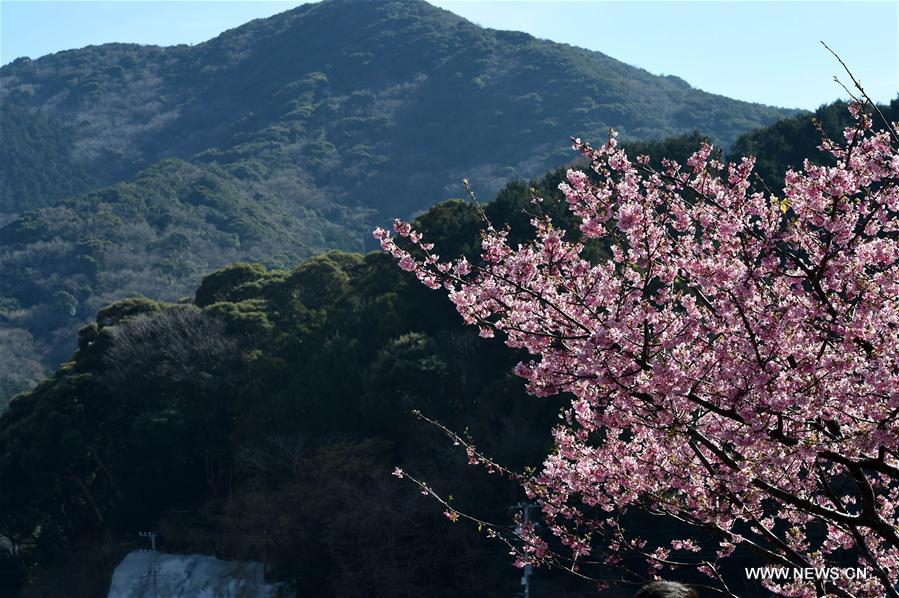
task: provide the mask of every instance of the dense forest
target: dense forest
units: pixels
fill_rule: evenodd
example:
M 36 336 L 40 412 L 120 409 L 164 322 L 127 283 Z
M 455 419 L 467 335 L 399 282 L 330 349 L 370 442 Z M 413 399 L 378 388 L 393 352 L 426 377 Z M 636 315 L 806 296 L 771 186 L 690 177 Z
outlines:
M 359 217 L 353 227 L 369 221 L 337 204 L 295 217 L 295 207 L 262 193 L 254 193 L 252 202 L 245 198 L 253 183 L 233 179 L 221 166 L 196 164 L 172 158 L 142 172 L 132 180 L 66 200 L 56 206 L 28 212 L 2 229 L 0 240 L 0 384 L 0 412 L 11 396 L 32 386 L 71 354 L 79 327 L 90 321 L 101 306 L 130 295 L 169 300 L 187 296 L 208 270 L 238 261 L 258 262 L 272 268 L 290 267 L 325 247 L 344 248 L 357 246 L 340 223 Z M 779 189 L 778 170 L 784 164 L 799 166 L 805 156 L 815 156 L 819 135 L 808 114 L 779 121 L 771 127 L 738 137 L 729 155 L 761 155 L 758 170 L 772 189 Z M 814 118 L 833 134 L 846 124 L 845 105 L 838 103 L 818 109 Z M 695 133 L 678 138 L 695 146 L 701 136 Z
M 451 527 L 434 505 L 388 474 L 396 464 L 418 470 L 454 493 L 455 498 L 500 519 L 518 498 L 514 487 L 466 469 L 464 456 L 408 414 L 415 407 L 488 441 L 485 446 L 517 467 L 534 462 L 549 443 L 548 428 L 558 404 L 527 399 L 510 371 L 515 359 L 498 343 L 486 343 L 460 325 L 450 306 L 399 271 L 385 255 L 331 252 L 314 257 L 293 270 L 269 270 L 259 265 L 236 264 L 206 277 L 189 303 L 169 304 L 140 299 L 121 301 L 98 312 L 96 322 L 82 329 L 75 357 L 34 391 L 14 400 L 0 422 L 0 477 L 6 481 L 0 491 L 1 534 L 19 545 L 19 558 L 2 563 L 4 588 L 31 579 L 28 596 L 94 596 L 103 591 L 112 564 L 121 556 L 118 542 L 149 526 L 157 527 L 166 550 L 207 552 L 229 557 L 260 558 L 264 542 L 272 577 L 290 582 L 305 595 L 504 595 L 513 589 L 517 578 L 504 561 L 506 554 L 469 529 Z M 449 251 L 470 251 L 476 246 L 479 218 L 473 205 L 456 201 L 435 207 L 420 218 Z M 498 216 L 517 213 L 530 198 L 524 184 L 508 188 L 489 209 Z M 77 591 L 70 584 L 73 571 L 81 572 Z
M 470 178 L 483 198 L 492 197 L 507 181 L 531 178 L 571 160 L 568 136 L 602 140 L 612 126 L 626 139 L 657 139 L 698 130 L 727 147 L 742 133 L 795 112 L 728 99 L 697 90 L 675 77 L 660 77 L 597 53 L 516 33 L 485 29 L 419 0 L 348 3 L 344 0 L 327 0 L 246 24 L 196 46 L 154 47 L 109 43 L 32 59 L 22 58 L 0 69 L 0 180 L 0 326 L 0 402 L 31 386 L 65 359 L 75 347 L 77 331 L 106 303 L 136 294 L 168 301 L 190 294 L 205 274 L 235 261 L 260 262 L 271 268 L 289 267 L 327 248 L 359 252 L 371 247 L 370 229 L 389 218 L 415 215 L 438 201 L 462 196 L 461 178 Z
M 389 473 L 396 465 L 412 471 L 455 500 L 454 504 L 495 521 L 510 521 L 509 507 L 521 499 L 517 486 L 465 464 L 465 455 L 437 430 L 409 415 L 414 408 L 475 439 L 485 451 L 515 469 L 537 464 L 550 447 L 549 433 L 562 399 L 529 398 L 511 371 L 519 356 L 464 326 L 446 298 L 421 286 L 380 251 L 364 254 L 332 251 L 286 269 L 239 262 L 204 277 L 192 296 L 175 303 L 136 298 L 110 304 L 79 332 L 77 352 L 50 378 L 12 401 L 0 424 L 0 534 L 15 546 L 14 554 L 0 549 L 0 593 L 39 597 L 102 595 L 112 568 L 144 529 L 156 529 L 164 550 L 267 560 L 269 576 L 308 596 L 508 596 L 519 582 L 505 549 L 473 528 L 448 522 L 438 505 Z M 562 228 L 572 223 L 556 188 L 564 172 L 559 169 L 534 182 L 511 182 L 483 209 L 494 224 L 524 234 L 535 192 Z M 482 218 L 474 204 L 456 199 L 436 205 L 417 218 L 416 226 L 435 242 L 443 255 L 477 255 Z M 740 138 L 735 147 L 766 152 L 765 164 L 774 173 L 815 154 L 816 134 L 807 114 Z M 685 159 L 703 137 L 693 134 L 658 142 L 630 144 L 630 152 Z M 541 572 L 538 596 L 591 590 L 564 576 Z M 837 104 L 820 109 L 816 118 L 828 128 L 840 126 L 846 106 Z M 646 522 L 648 533 L 666 533 L 668 522 Z M 889 118 L 899 118 L 899 100 L 884 108 Z M 601 260 L 605 249 L 598 244 L 590 250 Z
M 656 76 L 599 53 L 538 39 L 526 34 L 485 29 L 420 0 L 353 3 L 349 0 L 327 0 L 248 23 L 197 46 L 153 47 L 110 43 L 33 59 L 21 58 L 0 69 L 5 187 L 0 212 L 17 212 L 50 205 L 75 193 L 125 179 L 169 156 L 232 166 L 235 174 L 274 170 L 298 178 L 342 204 L 404 211 L 427 208 L 463 176 L 477 177 L 493 193 L 509 178 L 535 176 L 565 158 L 563 141 L 572 135 L 595 137 L 614 125 L 627 138 L 660 138 L 698 128 L 726 146 L 748 129 L 773 121 L 792 111 L 733 100 L 696 90 L 678 78 Z M 308 190 L 297 181 L 292 197 L 303 203 Z

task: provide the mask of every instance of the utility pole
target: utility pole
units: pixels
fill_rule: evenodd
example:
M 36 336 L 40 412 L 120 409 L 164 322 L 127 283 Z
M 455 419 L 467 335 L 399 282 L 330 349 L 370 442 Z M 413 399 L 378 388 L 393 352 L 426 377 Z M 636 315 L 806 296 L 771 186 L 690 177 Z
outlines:
M 521 578 L 522 590 L 518 595 L 521 598 L 530 598 L 530 588 L 529 581 L 533 571 L 533 567 L 529 564 L 526 564 L 523 570 L 523 574 Z M 522 511 L 524 523 L 530 523 L 530 511 L 538 505 L 532 502 L 520 502 L 511 509 L 518 510 Z M 515 533 L 520 535 L 523 531 L 521 525 L 516 525 Z
M 256 594 L 260 597 L 267 595 L 267 592 L 263 593 L 263 589 L 265 584 L 267 564 L 267 551 L 268 535 L 267 528 L 263 528 L 263 538 L 262 561 L 261 565 L 256 567 Z
M 152 564 L 153 586 L 154 598 L 158 598 L 157 571 L 157 566 L 156 559 L 157 561 L 156 542 L 157 534 L 154 532 L 139 532 L 140 537 L 149 539 L 153 556 Z

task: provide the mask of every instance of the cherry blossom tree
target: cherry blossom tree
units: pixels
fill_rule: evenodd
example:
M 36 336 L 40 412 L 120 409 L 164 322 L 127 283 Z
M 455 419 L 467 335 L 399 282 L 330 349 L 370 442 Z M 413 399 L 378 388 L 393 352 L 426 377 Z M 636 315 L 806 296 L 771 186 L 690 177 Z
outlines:
M 581 231 L 569 235 L 544 214 L 533 217 L 534 240 L 511 247 L 507 232 L 485 223 L 481 259 L 445 259 L 408 223 L 396 220 L 393 231 L 375 230 L 382 247 L 431 289 L 445 288 L 465 322 L 531 355 L 515 369 L 535 396 L 563 394 L 571 398 L 554 432 L 555 448 L 538 471 L 518 476 L 530 497 L 540 503 L 548 537 L 523 527 L 523 561 L 540 564 L 559 558 L 546 540 L 563 545 L 571 568 L 588 561 L 624 566 L 627 554 L 642 553 L 651 577 L 673 567 L 696 567 L 723 593 L 733 595 L 721 573 L 722 564 L 738 546 L 761 555 L 770 566 L 793 568 L 865 567 L 868 578 L 790 579 L 762 581 L 770 591 L 783 596 L 899 596 L 899 249 L 899 144 L 894 123 L 876 131 L 863 103 L 852 104 L 855 125 L 845 130 L 843 141 L 822 140 L 821 150 L 832 155 L 831 166 L 805 165 L 786 173 L 782 191 L 757 191 L 752 184 L 753 157 L 724 165 L 705 144 L 683 164 L 665 160 L 655 169 L 647 156 L 628 157 L 612 135 L 598 149 L 576 139 L 573 147 L 588 159 L 592 173 L 570 170 L 560 187 Z M 655 546 L 629 531 L 620 513 L 635 507 L 690 525 L 698 533 Z M 585 245 L 597 238 L 611 243 L 611 257 L 597 262 L 584 257 Z M 471 461 L 498 466 L 468 445 Z M 451 519 L 460 514 L 447 504 Z

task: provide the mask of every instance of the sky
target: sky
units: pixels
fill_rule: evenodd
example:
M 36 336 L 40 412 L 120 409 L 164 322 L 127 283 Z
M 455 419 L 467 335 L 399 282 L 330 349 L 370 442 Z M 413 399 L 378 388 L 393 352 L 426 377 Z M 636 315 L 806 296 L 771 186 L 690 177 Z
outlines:
M 899 94 L 899 0 L 852 1 L 826 0 L 721 0 L 619 1 L 589 0 L 435 0 L 431 2 L 485 27 L 524 31 L 543 38 L 596 50 L 656 74 L 675 74 L 697 88 L 735 98 L 781 106 L 811 109 L 847 95 L 833 79 L 836 74 L 846 84 L 849 80 L 838 63 L 819 42 L 823 40 L 845 60 L 872 98 L 885 103 Z M 52 52 L 108 42 L 123 42 L 164 45 L 199 43 L 255 18 L 267 17 L 303 3 L 299 0 L 191 0 L 169 1 L 0 0 L 0 63 L 5 64 L 21 56 L 35 58 Z

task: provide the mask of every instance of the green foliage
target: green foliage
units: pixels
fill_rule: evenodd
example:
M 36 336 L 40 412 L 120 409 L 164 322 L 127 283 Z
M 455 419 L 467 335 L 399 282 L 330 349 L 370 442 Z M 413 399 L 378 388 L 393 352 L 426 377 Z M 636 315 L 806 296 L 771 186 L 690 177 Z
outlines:
M 179 160 L 168 160 L 141 173 L 135 180 L 66 200 L 53 208 L 30 212 L 4 228 L 0 240 L 0 306 L 0 328 L 32 339 L 23 348 L 23 358 L 33 346 L 38 364 L 58 364 L 71 353 L 77 330 L 102 306 L 132 294 L 170 300 L 188 294 L 208 271 L 242 259 L 251 259 L 275 266 L 293 264 L 328 245 L 320 234 L 327 233 L 333 244 L 354 247 L 353 240 L 343 235 L 339 226 L 308 213 L 299 214 L 285 208 L 281 199 L 258 192 L 249 200 L 237 190 L 247 187 L 217 167 L 193 165 Z M 0 363 L 3 398 L 27 388 L 34 380 L 33 368 L 20 369 L 11 358 Z M 218 299 L 203 300 L 204 287 L 198 300 L 201 306 Z M 319 234 L 318 245 L 311 240 Z
M 478 232 L 484 224 L 480 212 L 475 204 L 459 199 L 454 199 L 436 205 L 416 219 L 417 226 L 426 231 L 429 241 L 434 243 L 445 255 L 465 255 L 472 258 L 480 253 L 480 245 Z
M 646 141 L 631 141 L 623 144 L 629 155 L 635 157 L 639 155 L 649 155 L 652 159 L 651 164 L 657 168 L 661 168 L 661 159 L 665 158 L 685 164 L 688 158 L 700 147 L 703 142 L 710 142 L 710 137 L 696 130 L 684 135 L 662 139 Z
M 272 268 L 289 268 L 309 256 L 331 248 L 357 252 L 372 247 L 370 230 L 387 219 L 415 214 L 441 200 L 465 195 L 460 180 L 467 175 L 484 198 L 493 197 L 510 180 L 532 177 L 575 158 L 564 141 L 571 135 L 600 140 L 613 125 L 628 139 L 658 138 L 697 129 L 726 145 L 741 132 L 791 112 L 702 93 L 675 79 L 655 76 L 598 54 L 518 34 L 484 29 L 421 1 L 348 3 L 336 0 L 308 5 L 239 27 L 201 45 L 164 48 L 108 43 L 0 67 L 0 124 L 2 128 L 0 222 L 8 222 L 0 235 L 0 304 L 16 306 L 4 311 L 0 327 L 30 336 L 38 364 L 52 369 L 70 354 L 76 333 L 101 306 L 135 294 L 170 301 L 191 293 L 204 274 L 234 262 L 258 262 Z M 21 374 L 0 363 L 3 394 L 18 391 L 33 382 L 32 367 Z M 434 217 L 459 233 L 474 223 L 472 215 L 450 210 Z M 343 43 L 333 44 L 335 30 Z
M 106 327 L 116 325 L 130 318 L 142 315 L 156 313 L 162 309 L 162 305 L 156 301 L 145 298 L 138 297 L 117 302 L 101 309 L 97 313 L 97 324 L 101 327 Z
M 246 335 L 254 335 L 270 333 L 273 329 L 273 325 L 268 316 L 268 303 L 264 300 L 256 299 L 244 300 L 246 301 L 232 302 L 224 301 L 211 304 L 206 308 L 206 312 L 219 318 L 227 324 L 229 331 L 242 333 Z
M 332 252 L 312 258 L 290 272 L 239 263 L 204 278 L 197 293 L 197 305 L 130 299 L 100 310 L 96 323 L 81 330 L 78 352 L 53 377 L 15 400 L 0 420 L 0 477 L 11 482 L 0 486 L 0 534 L 23 546 L 15 567 L 27 566 L 33 588 L 45 583 L 50 572 L 70 568 L 66 547 L 103 544 L 103 537 L 126 538 L 147 525 L 163 529 L 164 547 L 256 559 L 265 547 L 275 577 L 293 584 L 306 595 L 359 595 L 356 588 L 377 588 L 383 595 L 506 595 L 516 582 L 501 564 L 505 550 L 449 523 L 434 507 L 388 474 L 395 465 L 407 465 L 428 474 L 430 481 L 450 487 L 466 475 L 463 456 L 449 448 L 442 436 L 409 416 L 410 409 L 421 409 L 460 429 L 468 427 L 496 454 L 516 463 L 532 463 L 549 440 L 546 433 L 556 405 L 527 399 L 519 382 L 508 375 L 515 356 L 462 328 L 442 297 L 423 289 L 382 256 Z M 486 476 L 457 497 L 502 519 L 517 490 Z M 190 510 L 189 518 L 165 512 Z M 259 529 L 271 529 L 264 544 Z
M 826 135 L 833 139 L 841 139 L 843 129 L 853 123 L 845 102 L 835 102 L 820 107 L 812 114 L 803 114 L 790 118 L 781 120 L 771 126 L 744 134 L 735 143 L 730 153 L 733 156 L 753 155 L 757 157 L 756 172 L 770 189 L 778 194 L 783 187 L 783 178 L 786 168 L 801 169 L 804 159 L 820 164 L 829 157 L 817 149 L 821 142 L 821 133 L 816 126 L 815 121 Z M 880 106 L 881 111 L 886 119 L 892 122 L 899 120 L 899 99 L 895 99 L 887 106 Z M 881 128 L 883 124 L 879 116 L 874 114 L 874 127 Z
M 287 280 L 288 284 L 295 286 L 295 296 L 305 306 L 311 309 L 319 309 L 338 302 L 349 290 L 350 279 L 347 271 L 358 265 L 363 261 L 360 255 L 332 252 L 312 258 L 295 270 Z
M 237 290 L 241 285 L 258 281 L 268 273 L 265 267 L 259 264 L 236 263 L 203 278 L 202 282 L 196 292 L 194 301 L 199 307 L 204 307 L 225 299 Z
M 71 150 L 78 137 L 77 127 L 71 122 L 65 122 L 42 111 L 33 112 L 25 107 L 7 102 L 0 102 L 0 129 L 3 141 L 0 145 L 0 179 L 3 183 L 0 193 L 0 212 L 18 212 L 54 203 L 67 196 L 81 193 L 109 180 L 109 173 L 98 172 L 81 163 L 71 155 Z
M 371 2 L 351 7 L 340 0 L 299 8 L 231 30 L 201 45 L 163 48 L 108 44 L 5 65 L 0 71 L 4 84 L 0 116 L 4 127 L 3 166 L 6 183 L 0 211 L 21 211 L 52 205 L 63 198 L 127 179 L 162 158 L 173 157 L 223 165 L 236 176 L 283 187 L 271 174 L 288 179 L 296 191 L 323 189 L 344 208 L 377 208 L 381 215 L 413 212 L 455 194 L 460 176 L 477 174 L 478 186 L 492 196 L 509 178 L 534 176 L 568 158 L 564 140 L 573 135 L 598 139 L 614 126 L 627 138 L 661 138 L 697 128 L 726 145 L 740 133 L 792 112 L 734 100 L 696 90 L 677 78 L 655 76 L 601 54 L 509 32 L 487 30 L 423 2 Z M 408 184 L 413 174 L 423 174 L 420 184 Z M 333 45 L 334 32 L 339 30 L 343 44 Z M 295 194 L 306 205 L 318 199 Z M 339 184 L 348 177 L 359 178 L 352 185 Z M 372 198 L 372 189 L 389 201 Z

